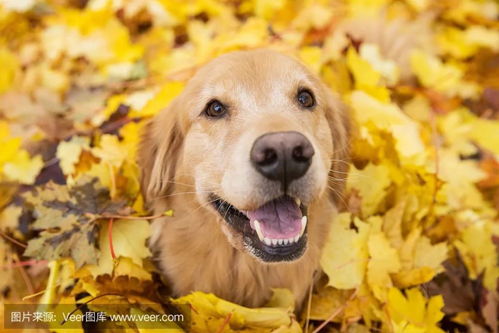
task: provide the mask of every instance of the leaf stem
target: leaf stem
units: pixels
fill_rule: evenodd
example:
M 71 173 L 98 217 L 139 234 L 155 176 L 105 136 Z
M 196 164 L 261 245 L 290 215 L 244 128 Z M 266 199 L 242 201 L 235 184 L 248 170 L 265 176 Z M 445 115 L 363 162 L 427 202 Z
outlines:
M 41 260 L 31 259 L 33 260 L 21 261 L 13 261 L 12 263 L 8 265 L 0 266 L 0 269 L 7 268 L 12 268 L 19 267 L 30 266 L 38 264 L 46 264 L 49 262 L 46 260 Z
M 349 298 L 344 304 L 340 306 L 320 325 L 311 333 L 317 333 L 329 323 L 339 314 L 347 307 L 348 302 L 352 300 L 355 296 L 357 294 L 357 290 L 355 290 Z
M 230 313 L 228 313 L 224 321 L 217 331 L 217 333 L 222 333 L 227 325 L 230 321 L 231 318 L 233 314 L 231 311 Z
M 96 220 L 99 219 L 114 219 L 135 220 L 150 220 L 166 216 L 165 213 L 155 215 L 151 216 L 141 216 L 113 215 L 101 214 L 103 215 L 88 213 L 86 215 Z
M 113 227 L 113 223 L 114 219 L 112 218 L 110 218 L 108 226 L 108 236 L 110 251 L 111 255 L 113 260 L 116 260 L 116 256 L 113 245 L 112 232 Z
M 22 301 L 26 301 L 26 300 L 39 296 L 43 294 L 48 290 L 46 289 L 45 289 L 38 291 L 33 294 L 27 295 L 23 297 L 22 296 Z M 60 286 L 61 285 L 59 282 L 59 284 L 52 286 L 51 289 L 54 289 Z
M 310 320 L 311 306 L 312 297 L 313 287 L 313 283 L 311 283 L 310 286 L 308 295 L 307 306 L 306 322 L 305 327 L 305 332 L 308 332 L 309 324 Z
M 17 267 L 21 276 L 25 283 L 29 293 L 34 293 L 35 291 L 33 284 L 30 278 L 26 272 L 23 266 L 19 266 Z M 14 263 L 16 263 L 20 262 L 20 261 L 17 254 L 14 254 L 14 259 L 13 257 Z
M 21 247 L 26 248 L 27 246 L 27 245 L 19 241 L 12 237 L 11 237 L 4 233 L 0 231 L 0 236 L 1 236 L 7 240 Z

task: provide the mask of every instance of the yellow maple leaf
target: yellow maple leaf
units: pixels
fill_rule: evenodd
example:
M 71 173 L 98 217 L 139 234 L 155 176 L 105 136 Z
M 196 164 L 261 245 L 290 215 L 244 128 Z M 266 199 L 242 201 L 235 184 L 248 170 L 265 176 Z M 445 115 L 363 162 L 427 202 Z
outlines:
M 387 289 L 393 286 L 390 274 L 398 272 L 400 268 L 400 262 L 397 250 L 392 247 L 384 234 L 380 231 L 374 232 L 372 231 L 369 237 L 368 242 L 369 260 L 367 268 L 367 282 L 376 297 L 381 300 L 384 300 Z M 380 224 L 380 221 L 375 221 L 376 224 Z
M 346 2 L 350 15 L 355 16 L 359 15 L 360 16 L 374 15 L 384 6 L 390 1 L 386 0 L 350 0 Z
M 0 212 L 0 229 L 5 230 L 10 230 L 15 232 L 17 227 L 18 227 L 18 220 L 22 213 L 22 207 L 17 206 L 13 205 L 9 205 Z
M 11 52 L 4 48 L 0 46 L 0 62 L 2 65 L 2 69 L 0 72 L 0 94 L 10 89 L 14 81 L 19 69 L 19 66 L 17 58 Z
M 99 235 L 99 247 L 102 251 L 97 265 L 86 266 L 94 276 L 105 274 L 111 274 L 114 268 L 118 274 L 139 277 L 144 280 L 150 279 L 150 274 L 142 270 L 143 259 L 152 255 L 145 242 L 150 235 L 150 227 L 148 221 L 144 220 L 135 220 L 124 219 L 113 221 L 112 234 L 112 243 L 114 252 L 117 258 L 123 257 L 125 260 L 119 259 L 116 266 L 111 254 L 109 236 L 109 222 L 103 222 Z
M 392 246 L 396 248 L 400 248 L 404 242 L 402 232 L 402 227 L 403 219 L 406 208 L 408 202 L 408 198 L 404 198 L 396 203 L 396 205 L 384 213 L 383 220 L 382 228 L 384 233 Z
M 479 208 L 486 207 L 483 197 L 474 184 L 483 179 L 487 175 L 472 161 L 464 161 L 460 159 L 459 155 L 454 152 L 447 150 L 441 150 L 439 153 L 439 164 L 438 177 L 446 182 L 441 188 L 440 193 L 445 196 L 447 205 L 452 208 L 474 207 Z
M 17 153 L 15 157 L 8 162 L 3 165 L 3 172 L 7 179 L 25 184 L 33 184 L 36 178 L 43 166 L 43 162 L 42 157 L 38 155 L 31 158 L 26 151 L 22 150 Z
M 40 66 L 40 73 L 42 85 L 56 92 L 60 93 L 64 93 L 68 89 L 70 84 L 69 77 L 65 72 L 53 70 L 48 66 Z
M 122 138 L 121 144 L 128 150 L 128 161 L 135 161 L 135 157 L 136 151 L 138 147 L 138 144 L 141 138 L 141 129 L 145 123 L 143 122 L 138 123 L 134 122 L 130 122 L 124 126 L 120 129 L 120 134 Z
M 376 128 L 388 130 L 394 125 L 404 125 L 411 121 L 407 116 L 402 113 L 398 106 L 392 103 L 380 101 L 361 91 L 354 91 L 350 97 L 350 103 L 354 111 L 354 118 L 361 124 L 365 124 L 372 123 Z
M 456 57 L 460 58 L 464 58 L 468 57 L 472 55 L 476 52 L 478 48 L 475 44 L 469 42 L 465 37 L 463 31 L 457 28 L 448 26 L 444 26 L 436 36 L 436 40 L 439 46 L 443 51 L 448 53 Z
M 141 110 L 137 110 L 136 114 L 144 117 L 151 116 L 155 115 L 163 109 L 167 107 L 170 102 L 183 90 L 185 84 L 178 82 L 169 82 L 160 88 L 153 98 L 149 100 Z
M 349 48 L 347 54 L 347 63 L 355 79 L 356 85 L 359 87 L 368 86 L 366 87 L 373 86 L 371 87 L 377 86 L 380 82 L 381 76 L 371 65 L 367 60 L 361 58 L 357 53 L 354 48 Z
M 366 217 L 370 216 L 376 212 L 386 193 L 386 190 L 391 183 L 389 167 L 385 164 L 381 164 L 377 165 L 370 163 L 364 169 L 358 170 L 355 166 L 351 169 L 349 177 L 347 180 L 347 189 L 350 190 L 354 189 L 357 190 L 362 200 L 362 214 Z
M 368 62 L 372 67 L 376 71 L 386 80 L 386 84 L 390 85 L 394 85 L 398 80 L 400 76 L 400 70 L 395 62 L 387 59 L 384 59 L 380 52 L 379 46 L 375 44 L 366 43 L 362 43 L 359 51 L 360 57 Z
M 494 291 L 497 285 L 497 280 L 499 276 L 499 267 L 497 266 L 498 254 L 492 238 L 493 237 L 491 223 L 482 221 L 474 221 L 472 225 L 468 226 L 462 233 L 461 238 L 455 242 L 455 246 L 458 248 L 469 271 L 472 279 L 477 278 L 479 274 L 484 273 L 483 282 L 487 289 Z
M 427 155 L 425 147 L 421 139 L 419 126 L 415 123 L 408 123 L 403 125 L 394 125 L 391 130 L 393 136 L 396 140 L 396 145 L 395 147 L 400 157 L 403 164 L 407 165 L 420 166 L 425 164 Z
M 446 243 L 442 242 L 437 244 L 432 244 L 429 238 L 425 236 L 421 236 L 418 240 L 415 245 L 414 252 L 414 267 L 429 267 L 433 269 L 437 273 L 441 272 L 443 269 L 441 265 L 447 257 L 447 252 L 448 252 Z
M 414 73 L 423 86 L 445 93 L 451 96 L 457 95 L 469 98 L 472 97 L 476 97 L 479 90 L 476 86 L 463 80 L 463 69 L 458 65 L 451 63 L 445 63 L 435 56 L 429 54 L 419 50 L 414 50 L 411 55 L 410 60 L 411 67 Z
M 107 163 L 112 166 L 118 168 L 120 167 L 127 157 L 129 152 L 121 143 L 116 136 L 108 134 L 104 134 L 100 139 L 99 147 L 92 148 L 92 153 L 97 157 L 101 159 L 102 162 Z
M 472 56 L 481 48 L 489 48 L 496 52 L 499 48 L 499 33 L 498 31 L 481 26 L 473 25 L 475 26 L 470 26 L 463 30 L 450 26 L 446 26 L 442 28 L 440 33 L 436 36 L 437 42 L 442 49 L 455 57 L 463 59 Z
M 321 29 L 327 26 L 328 22 L 329 24 L 334 14 L 334 9 L 326 3 L 318 3 L 310 2 L 304 6 L 304 8 L 300 10 L 297 16 L 293 21 L 293 26 L 298 29 L 304 30 L 308 30 L 310 28 Z
M 269 20 L 273 18 L 279 10 L 283 9 L 287 4 L 288 0 L 265 1 L 267 0 L 255 0 L 254 2 L 255 10 L 255 14 L 260 17 L 264 19 Z
M 62 170 L 65 175 L 72 175 L 75 171 L 75 164 L 79 161 L 81 153 L 83 149 L 90 149 L 89 145 L 90 143 L 89 138 L 78 136 L 74 136 L 68 141 L 64 141 L 59 144 L 57 148 L 56 155 L 60 162 L 60 166 Z
M 398 106 L 392 103 L 388 103 L 382 102 L 361 91 L 355 91 L 350 95 L 350 100 L 354 113 L 355 118 L 361 126 L 360 133 L 364 140 L 366 136 L 371 138 L 376 134 L 374 129 L 381 131 L 390 133 L 394 139 L 396 143 L 395 147 L 398 154 L 399 158 L 403 165 L 414 166 L 424 166 L 427 160 L 427 153 L 421 137 L 419 124 L 408 117 L 402 112 Z M 378 147 L 386 144 L 386 142 L 381 141 L 372 144 Z
M 401 270 L 393 275 L 393 279 L 399 288 L 403 288 L 420 284 L 430 281 L 435 275 L 443 270 L 442 263 L 447 257 L 447 246 L 445 242 L 432 245 L 429 238 L 421 234 L 421 230 L 419 227 L 412 230 L 401 245 L 399 253 L 401 264 Z
M 341 213 L 333 222 L 326 245 L 325 245 L 321 259 L 321 266 L 324 271 L 329 277 L 329 285 L 339 289 L 352 289 L 357 287 L 363 282 L 368 259 L 367 240 L 369 230 L 369 226 L 365 223 L 356 218 L 354 221 L 357 231 L 350 228 L 351 214 L 347 213 Z
M 219 298 L 212 294 L 208 294 L 201 292 L 194 292 L 190 294 L 171 301 L 175 304 L 189 304 L 196 309 L 196 313 L 192 312 L 192 319 L 195 324 L 196 332 L 207 332 L 215 330 L 220 327 L 230 313 L 228 327 L 236 330 L 246 327 L 251 327 L 256 331 L 266 329 L 278 329 L 282 327 L 283 331 L 288 332 L 301 332 L 301 329 L 294 319 L 294 316 L 289 308 L 273 307 L 251 308 L 247 308 Z
M 414 286 L 422 284 L 430 281 L 436 276 L 435 270 L 429 267 L 424 266 L 422 267 L 412 268 L 404 270 L 398 272 L 393 274 L 392 277 L 394 284 L 397 288 L 405 288 Z
M 300 49 L 299 54 L 300 59 L 310 68 L 316 73 L 319 73 L 322 66 L 322 49 L 318 47 L 308 46 L 307 46 Z
M 93 163 L 88 170 L 74 178 L 74 181 L 77 181 L 81 177 L 85 177 L 89 176 L 92 178 L 98 178 L 100 184 L 107 188 L 111 188 L 113 183 L 114 174 L 114 170 L 110 170 L 109 166 L 103 163 Z
M 254 48 L 260 46 L 264 46 L 268 36 L 268 24 L 265 20 L 255 17 L 251 17 L 235 31 L 227 31 L 216 38 L 213 43 L 218 48 L 218 54 L 243 48 Z
M 361 90 L 378 99 L 385 102 L 389 101 L 389 93 L 387 89 L 382 86 L 381 78 L 381 74 L 375 70 L 369 62 L 358 55 L 354 48 L 349 48 L 346 60 L 349 68 L 353 75 L 356 89 Z
M 443 318 L 444 314 L 441 310 L 444 304 L 442 295 L 432 297 L 427 301 L 417 288 L 407 289 L 405 298 L 400 289 L 392 288 L 388 291 L 387 306 L 387 310 L 395 332 L 413 332 L 444 333 L 436 324 Z
M 347 303 L 352 292 L 351 290 L 343 290 L 327 286 L 323 288 L 318 286 L 318 290 L 312 294 L 312 299 L 310 313 L 310 319 L 315 320 L 326 320 L 331 314 L 333 310 L 339 308 Z M 304 313 L 309 311 L 305 309 L 303 314 L 308 316 L 309 315 Z M 338 322 L 341 318 L 335 318 Z M 355 311 L 350 310 L 351 313 Z
M 475 141 L 483 147 L 491 151 L 499 157 L 499 122 L 480 118 L 474 117 L 470 122 L 470 138 Z
M 5 121 L 0 121 L 0 142 L 2 149 L 2 154 L 0 154 L 0 166 L 14 158 L 20 148 L 21 144 L 21 138 L 12 137 L 11 134 L 9 124 Z
M 49 28 L 43 31 L 42 41 L 44 49 L 50 56 L 50 58 L 55 59 L 62 54 L 68 55 L 75 58 L 82 56 L 100 66 L 105 71 L 105 67 L 116 63 L 133 62 L 139 59 L 143 54 L 143 49 L 141 45 L 132 43 L 127 29 L 114 16 L 114 12 L 109 3 L 106 7 L 95 9 L 89 6 L 82 10 L 77 10 L 66 8 L 61 8 L 58 16 L 55 16 L 48 20 Z

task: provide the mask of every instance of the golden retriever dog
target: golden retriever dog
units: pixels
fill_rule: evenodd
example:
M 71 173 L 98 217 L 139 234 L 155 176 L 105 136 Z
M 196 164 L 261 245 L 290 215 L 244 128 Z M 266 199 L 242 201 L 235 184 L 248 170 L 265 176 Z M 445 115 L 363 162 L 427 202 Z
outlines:
M 188 83 L 182 93 L 146 126 L 139 153 L 144 197 L 155 214 L 174 208 L 174 217 L 159 218 L 153 222 L 152 246 L 158 255 L 159 266 L 170 284 L 174 297 L 194 291 L 204 291 L 246 306 L 261 306 L 270 298 L 273 288 L 287 288 L 293 292 L 298 306 L 302 303 L 319 267 L 320 256 L 341 194 L 348 166 L 349 144 L 349 118 L 339 99 L 314 75 L 304 66 L 292 58 L 270 50 L 236 51 L 220 56 L 200 69 Z

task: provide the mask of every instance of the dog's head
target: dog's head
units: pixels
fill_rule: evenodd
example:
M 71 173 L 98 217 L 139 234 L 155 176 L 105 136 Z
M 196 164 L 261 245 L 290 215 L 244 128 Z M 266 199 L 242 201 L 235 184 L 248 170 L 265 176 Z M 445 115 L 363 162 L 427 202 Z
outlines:
M 335 202 L 341 192 L 347 168 L 349 133 L 348 119 L 341 103 L 320 80 L 299 63 L 291 58 L 267 49 L 228 53 L 202 67 L 189 82 L 180 96 L 150 123 L 146 130 L 139 154 L 142 171 L 142 186 L 148 202 L 175 196 L 178 187 L 192 185 L 185 188 L 186 192 L 193 191 L 199 203 L 216 215 L 222 229 L 235 247 L 248 252 L 265 262 L 290 261 L 299 258 L 307 247 L 307 229 L 313 227 L 313 221 L 307 221 L 307 207 L 316 200 L 329 195 Z

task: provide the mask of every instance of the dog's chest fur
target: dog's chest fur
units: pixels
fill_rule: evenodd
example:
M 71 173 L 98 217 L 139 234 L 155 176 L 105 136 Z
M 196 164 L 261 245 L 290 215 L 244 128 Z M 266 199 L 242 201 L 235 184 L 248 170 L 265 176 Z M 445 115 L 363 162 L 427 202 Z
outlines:
M 153 222 L 153 232 L 152 245 L 158 255 L 159 265 L 169 282 L 175 297 L 195 291 L 201 291 L 213 293 L 222 298 L 247 306 L 263 306 L 272 294 L 272 288 L 287 288 L 293 292 L 297 305 L 301 305 L 313 280 L 315 271 L 319 269 L 320 253 L 326 238 L 332 216 L 333 209 L 327 200 L 309 208 L 308 246 L 306 252 L 299 260 L 292 262 L 265 264 L 245 252 L 234 248 L 221 228 L 225 223 L 215 214 L 193 202 L 189 205 L 179 199 L 179 204 L 172 207 L 181 207 L 172 218 L 163 218 Z M 163 211 L 167 208 L 165 202 L 156 207 L 157 211 Z

